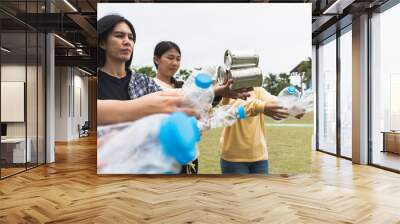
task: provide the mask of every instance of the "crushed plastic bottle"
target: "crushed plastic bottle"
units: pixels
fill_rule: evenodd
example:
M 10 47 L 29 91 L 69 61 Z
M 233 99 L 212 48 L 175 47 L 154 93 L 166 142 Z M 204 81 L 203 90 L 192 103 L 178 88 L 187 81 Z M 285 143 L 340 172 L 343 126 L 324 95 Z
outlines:
M 287 108 L 288 108 L 298 101 L 300 97 L 300 94 L 298 90 L 293 86 L 291 86 L 284 88 L 278 95 L 278 100 L 280 104 L 281 105 Z
M 309 89 L 301 94 L 301 95 L 297 102 L 294 103 L 289 109 L 289 114 L 295 117 L 301 114 L 304 114 L 314 110 L 314 104 L 313 93 L 311 89 Z
M 208 119 L 209 113 L 212 107 L 212 103 L 214 98 L 214 91 L 212 87 L 212 79 L 211 75 L 201 70 L 200 72 L 192 74 L 185 82 L 182 88 L 182 92 L 184 96 L 184 100 L 182 106 L 194 108 L 199 113 L 201 117 L 200 122 L 204 122 Z
M 307 89 L 309 90 L 304 91 L 299 100 L 298 105 L 305 109 L 305 113 L 307 113 L 314 110 L 314 95 L 312 89 Z
M 314 99 L 313 92 L 311 89 L 307 90 L 301 94 L 300 93 L 294 86 L 289 86 L 281 91 L 278 95 L 278 101 L 280 105 L 288 109 L 288 111 L 289 115 L 294 116 L 294 117 L 314 110 Z
M 187 164 L 192 161 L 197 157 L 197 143 L 200 139 L 200 132 L 194 117 L 189 117 L 183 113 L 179 112 L 169 114 L 159 114 L 148 116 L 133 122 L 117 125 L 98 127 L 101 135 L 98 152 L 98 173 L 105 174 L 160 174 L 179 173 L 182 165 Z
M 293 115 L 297 113 L 297 109 L 295 106 L 298 102 L 300 98 L 300 94 L 298 90 L 293 86 L 291 86 L 284 88 L 278 95 L 278 99 L 279 105 L 283 107 L 288 109 L 289 116 L 290 115 L 294 116 L 296 115 Z
M 229 105 L 225 105 L 218 107 L 214 108 L 212 112 L 210 113 L 209 118 L 200 128 L 202 129 L 200 130 L 205 130 L 212 129 L 220 127 L 232 126 L 234 124 L 239 120 L 245 119 L 247 116 L 244 107 L 241 105 L 237 106 Z

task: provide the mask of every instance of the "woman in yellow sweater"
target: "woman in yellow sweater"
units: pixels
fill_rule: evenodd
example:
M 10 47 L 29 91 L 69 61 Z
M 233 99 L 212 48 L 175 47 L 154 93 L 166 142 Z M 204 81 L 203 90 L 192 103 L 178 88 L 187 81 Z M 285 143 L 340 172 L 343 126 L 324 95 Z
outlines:
M 248 174 L 252 173 L 259 174 L 268 174 L 268 170 L 269 166 L 268 161 L 268 156 L 267 145 L 265 137 L 264 119 L 264 115 L 269 116 L 276 120 L 280 120 L 286 118 L 288 115 L 287 110 L 277 104 L 277 98 L 269 93 L 264 88 L 256 87 L 250 94 L 250 96 L 244 106 L 248 116 L 249 117 L 243 120 L 239 120 L 232 126 L 224 128 L 222 134 L 220 141 L 221 158 L 220 161 L 221 170 L 223 174 Z M 224 104 L 242 104 L 244 100 L 235 100 L 224 98 L 221 103 Z M 296 117 L 301 118 L 303 114 Z
M 180 67 L 181 59 L 181 51 L 178 45 L 171 41 L 160 41 L 156 46 L 154 50 L 154 54 L 153 61 L 157 71 L 156 77 L 154 79 L 155 83 L 164 91 L 173 91 L 174 89 L 181 88 L 183 84 L 183 82 L 175 79 L 174 76 Z M 229 83 L 225 83 L 223 86 L 214 85 L 214 92 L 217 97 L 213 98 L 217 105 L 222 96 L 229 98 L 245 98 L 250 95 L 246 91 L 246 89 L 244 89 L 233 91 L 229 89 Z M 198 173 L 198 159 L 195 159 L 191 165 L 187 165 L 182 167 L 181 173 L 192 174 Z

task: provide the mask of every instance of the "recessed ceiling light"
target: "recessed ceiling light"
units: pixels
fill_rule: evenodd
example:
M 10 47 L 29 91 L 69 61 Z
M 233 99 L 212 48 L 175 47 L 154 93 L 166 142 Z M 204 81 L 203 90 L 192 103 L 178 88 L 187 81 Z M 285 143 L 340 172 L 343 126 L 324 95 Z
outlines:
M 4 47 L 1 47 L 1 49 L 0 47 L 1 51 L 3 51 L 7 53 L 10 53 L 12 51 Z
M 342 14 L 344 9 L 353 3 L 356 0 L 337 0 L 325 10 L 324 11 L 322 14 Z
M 64 0 L 64 1 L 73 11 L 78 12 L 78 10 L 69 2 L 67 1 L 69 0 Z
M 78 67 L 78 71 L 79 70 L 84 73 L 90 76 L 93 75 L 87 71 L 82 69 Z
M 65 39 L 60 36 L 56 34 L 53 35 L 58 38 L 60 40 L 68 45 L 73 48 L 75 48 L 75 45 L 74 45 Z

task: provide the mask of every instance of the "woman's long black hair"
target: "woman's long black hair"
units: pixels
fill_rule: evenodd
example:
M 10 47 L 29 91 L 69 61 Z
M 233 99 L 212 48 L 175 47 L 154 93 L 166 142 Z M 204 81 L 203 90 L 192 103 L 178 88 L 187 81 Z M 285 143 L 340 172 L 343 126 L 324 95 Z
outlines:
M 129 21 L 123 17 L 118 15 L 109 15 L 102 17 L 97 23 L 97 36 L 98 34 L 97 43 L 97 56 L 98 54 L 97 61 L 97 67 L 99 68 L 104 66 L 106 58 L 106 51 L 100 47 L 100 44 L 106 42 L 109 35 L 116 25 L 121 22 L 125 22 L 129 27 L 130 28 L 133 35 L 133 41 L 136 42 L 136 34 L 133 26 L 130 21 Z M 129 60 L 125 62 L 125 68 L 129 68 L 130 64 L 131 64 L 133 52 Z

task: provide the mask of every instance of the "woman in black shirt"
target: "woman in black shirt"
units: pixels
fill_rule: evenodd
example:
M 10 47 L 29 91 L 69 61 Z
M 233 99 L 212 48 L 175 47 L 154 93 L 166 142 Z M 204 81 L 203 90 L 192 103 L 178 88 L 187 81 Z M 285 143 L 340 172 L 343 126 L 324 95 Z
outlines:
M 151 79 L 144 75 L 138 74 L 133 74 L 129 68 L 132 60 L 132 54 L 136 38 L 136 33 L 131 23 L 123 17 L 116 15 L 108 15 L 100 19 L 97 24 L 98 36 L 98 125 L 102 125 L 136 120 L 145 116 L 157 113 L 170 113 L 176 111 L 182 111 L 190 115 L 198 115 L 192 108 L 182 108 L 179 106 L 184 97 L 180 94 L 175 92 L 156 92 L 161 89 Z M 138 94 L 138 98 L 132 100 L 128 93 L 129 84 L 134 79 L 134 85 L 143 86 Z

